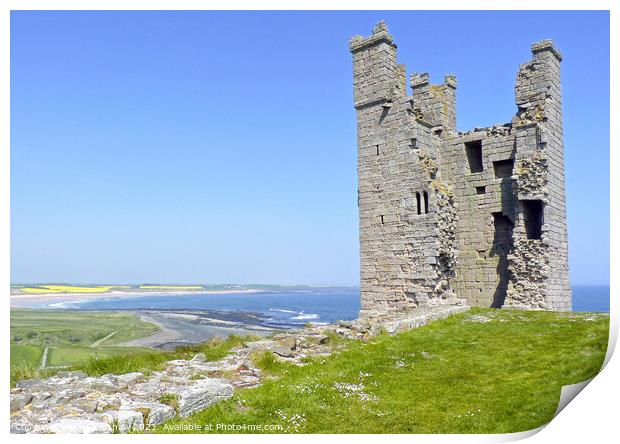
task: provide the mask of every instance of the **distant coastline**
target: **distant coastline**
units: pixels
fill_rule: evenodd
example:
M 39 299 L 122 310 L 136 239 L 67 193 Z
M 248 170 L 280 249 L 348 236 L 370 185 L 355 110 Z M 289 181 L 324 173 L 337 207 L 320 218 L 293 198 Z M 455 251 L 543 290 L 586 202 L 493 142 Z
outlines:
M 141 320 L 158 326 L 158 330 L 147 336 L 126 341 L 117 345 L 124 347 L 150 347 L 171 349 L 179 345 L 202 342 L 216 336 L 225 337 L 231 334 L 243 335 L 248 334 L 261 336 L 281 329 L 298 328 L 307 322 L 322 323 L 355 319 L 359 311 L 359 287 L 285 287 L 241 288 L 237 286 L 227 289 L 216 289 L 212 288 L 176 290 L 144 290 L 120 288 L 101 293 L 56 293 L 29 295 L 25 294 L 11 294 L 11 309 L 36 309 L 44 316 L 47 311 L 53 320 L 54 313 L 65 311 L 99 313 L 129 312 Z M 573 286 L 573 310 L 577 312 L 609 312 L 609 286 Z
M 148 296 L 151 297 L 159 296 L 184 295 L 188 294 L 209 296 L 210 295 L 235 294 L 241 294 L 245 293 L 250 294 L 263 292 L 263 290 L 255 289 L 213 290 L 162 290 L 156 291 L 152 290 L 138 291 L 125 290 L 121 291 L 115 290 L 99 293 L 52 293 L 30 294 L 11 294 L 10 299 L 10 306 L 16 308 L 25 308 L 34 305 L 46 303 L 49 304 L 74 301 L 79 300 L 87 300 L 104 299 L 112 297 L 116 298 Z
M 262 284 L 240 285 L 135 285 L 68 285 L 46 284 L 36 284 L 32 285 L 12 285 L 10 297 L 10 308 L 26 308 L 46 306 L 54 309 L 51 305 L 81 301 L 92 301 L 113 298 L 118 299 L 148 297 L 195 296 L 234 295 L 289 292 L 295 293 L 348 290 L 359 287 L 294 285 L 268 285 Z M 24 290 L 37 291 L 36 293 L 29 293 Z M 53 290 L 46 292 L 46 287 Z
M 179 286 L 150 286 L 146 288 L 141 288 L 137 286 L 113 286 L 109 291 L 93 292 L 55 292 L 31 294 L 26 294 L 20 290 L 23 286 L 11 286 L 10 308 L 42 308 L 42 306 L 80 301 L 92 301 L 112 298 L 119 299 L 148 297 L 195 296 L 203 296 L 257 294 L 290 292 L 295 293 L 347 290 L 355 289 L 359 291 L 359 287 L 332 286 L 315 286 L 305 285 L 289 286 L 267 285 L 216 285 L 200 287 L 196 286 L 187 286 L 183 289 Z M 573 312 L 590 311 L 609 312 L 610 287 L 606 285 L 573 285 Z

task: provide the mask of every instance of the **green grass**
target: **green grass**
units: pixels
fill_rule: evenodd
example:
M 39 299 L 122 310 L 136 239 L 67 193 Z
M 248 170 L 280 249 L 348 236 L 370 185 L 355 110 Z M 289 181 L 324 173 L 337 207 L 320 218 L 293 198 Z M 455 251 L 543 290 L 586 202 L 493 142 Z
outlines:
M 166 393 L 160 397 L 159 402 L 163 404 L 167 405 L 171 407 L 176 411 L 174 412 L 178 412 L 179 408 L 179 402 L 178 395 L 173 394 L 169 393 Z
M 227 340 L 216 339 L 194 346 L 182 346 L 173 351 L 164 351 L 138 347 L 121 347 L 116 344 L 150 334 L 157 330 L 156 326 L 141 321 L 132 314 L 115 312 L 87 312 L 11 309 L 11 386 L 21 379 L 48 376 L 61 369 L 69 369 L 84 370 L 87 374 L 95 376 L 110 373 L 124 373 L 138 371 L 148 374 L 153 371 L 163 369 L 165 362 L 170 360 L 191 358 L 198 353 L 204 353 L 208 360 L 222 359 L 232 347 L 240 345 L 247 337 L 230 336 Z M 42 371 L 36 371 L 43 349 L 48 346 L 47 368 Z M 117 332 L 95 348 L 91 345 L 113 332 Z
M 11 385 L 20 379 L 50 375 L 50 371 L 37 371 L 44 348 L 48 347 L 47 366 L 58 367 L 75 366 L 88 361 L 92 357 L 98 359 L 116 356 L 130 352 L 135 353 L 151 349 L 124 347 L 118 347 L 117 344 L 151 334 L 157 330 L 157 326 L 141 321 L 132 314 L 113 312 L 82 312 L 47 310 L 11 309 L 10 329 L 11 333 Z M 93 348 L 92 345 L 114 332 L 117 332 Z
M 71 369 L 84 370 L 88 375 L 97 376 L 109 373 L 117 373 L 142 372 L 148 375 L 154 371 L 163 370 L 165 362 L 176 359 L 191 359 L 198 353 L 203 353 L 208 361 L 213 361 L 221 359 L 229 353 L 231 348 L 241 345 L 245 341 L 256 339 L 249 336 L 244 337 L 232 335 L 225 339 L 214 338 L 207 342 L 201 344 L 188 346 L 181 346 L 172 351 L 164 351 L 152 350 L 123 353 L 118 355 L 99 359 L 92 357 L 87 361 L 77 365 Z
M 99 347 L 95 348 L 85 347 L 50 347 L 48 354 L 48 366 L 75 366 L 87 361 L 91 358 L 97 360 L 110 358 L 116 356 L 122 356 L 127 354 L 131 354 L 143 352 L 149 352 L 153 350 L 148 348 L 128 347 Z
M 65 364 L 64 368 L 53 367 L 40 371 L 36 371 L 36 365 L 11 367 L 11 387 L 20 379 L 39 378 L 48 377 L 60 370 L 81 370 L 91 376 L 99 376 L 110 373 L 119 374 L 133 372 L 141 372 L 148 375 L 154 371 L 163 370 L 167 361 L 178 359 L 191 359 L 198 353 L 203 353 L 207 361 L 213 361 L 221 359 L 227 355 L 233 347 L 239 346 L 246 341 L 255 340 L 255 337 L 230 335 L 227 339 L 215 338 L 202 344 L 187 346 L 181 346 L 171 351 L 163 351 L 146 348 L 130 347 L 112 347 L 91 349 L 78 347 L 56 348 L 50 347 L 48 357 L 49 366 L 57 366 L 59 361 Z
M 43 351 L 42 347 L 33 346 L 27 345 L 21 345 L 11 344 L 10 349 L 10 361 L 12 365 L 23 366 L 37 366 L 41 358 L 42 352 Z
M 270 373 L 279 376 L 278 380 L 267 380 L 258 388 L 237 391 L 232 399 L 217 404 L 188 418 L 174 420 L 159 427 L 158 432 L 165 433 L 187 424 L 273 424 L 283 427 L 276 432 L 321 433 L 507 433 L 532 429 L 547 423 L 555 412 L 562 386 L 579 382 L 594 376 L 602 365 L 608 341 L 609 316 L 600 314 L 536 312 L 505 310 L 473 309 L 468 313 L 461 314 L 394 336 L 380 335 L 369 342 L 349 341 L 344 351 L 338 351 L 330 356 L 310 359 L 308 365 L 302 367 L 276 362 L 265 355 L 256 356 L 257 363 Z M 471 322 L 472 315 L 490 318 L 488 322 Z
M 11 315 L 10 326 L 12 343 L 21 345 L 50 346 L 70 345 L 75 346 L 89 346 L 96 341 L 105 337 L 114 331 L 118 332 L 102 344 L 108 346 L 149 335 L 158 329 L 155 325 L 141 321 L 132 314 L 120 312 L 87 312 L 51 310 L 11 309 Z

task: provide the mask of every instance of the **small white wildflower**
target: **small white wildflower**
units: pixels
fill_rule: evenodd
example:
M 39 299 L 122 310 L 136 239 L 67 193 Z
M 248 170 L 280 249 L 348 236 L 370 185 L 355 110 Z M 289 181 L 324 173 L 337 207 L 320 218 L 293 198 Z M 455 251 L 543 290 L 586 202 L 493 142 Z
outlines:
M 364 384 L 360 382 L 359 384 L 354 384 L 342 382 L 338 382 L 333 384 L 333 388 L 343 397 L 348 398 L 357 397 L 361 401 L 374 401 L 377 399 L 375 395 L 366 393 Z

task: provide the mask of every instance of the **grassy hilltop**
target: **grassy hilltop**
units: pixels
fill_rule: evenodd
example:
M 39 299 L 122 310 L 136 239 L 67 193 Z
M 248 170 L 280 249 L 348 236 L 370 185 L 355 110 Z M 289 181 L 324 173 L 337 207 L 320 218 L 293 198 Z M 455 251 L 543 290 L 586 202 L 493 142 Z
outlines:
M 609 317 L 605 314 L 536 312 L 473 309 L 468 313 L 461 314 L 394 336 L 381 335 L 368 342 L 347 341 L 345 350 L 329 356 L 309 359 L 307 366 L 299 367 L 277 362 L 268 354 L 259 359 L 259 365 L 278 378 L 256 388 L 237 391 L 232 399 L 215 405 L 188 418 L 176 420 L 158 427 L 160 433 L 180 432 L 195 424 L 205 425 L 220 424 L 279 425 L 283 428 L 277 432 L 324 433 L 504 433 L 528 430 L 543 425 L 551 419 L 557 407 L 561 386 L 582 381 L 595 375 L 600 369 L 607 349 Z
M 556 409 L 562 386 L 583 381 L 596 375 L 601 368 L 607 348 L 609 328 L 609 314 L 479 309 L 473 310 L 393 336 L 379 335 L 366 342 L 329 337 L 334 349 L 333 355 L 308 358 L 305 367 L 279 362 L 270 351 L 253 357 L 256 365 L 273 377 L 257 388 L 237 390 L 232 398 L 184 419 L 176 419 L 157 427 L 157 433 L 178 433 L 191 430 L 193 425 L 213 425 L 212 432 L 224 432 L 216 424 L 247 424 L 240 432 L 260 432 L 254 425 L 277 425 L 275 432 L 324 433 L 507 433 L 533 429 L 548 422 Z M 205 353 L 208 360 L 221 359 L 234 347 L 252 338 L 231 337 L 226 340 L 217 339 L 201 345 L 181 347 L 174 351 L 114 347 L 115 343 L 143 334 L 153 327 L 125 314 L 59 312 L 53 323 L 36 310 L 15 310 L 12 314 L 12 334 L 27 337 L 33 331 L 39 332 L 39 339 L 32 337 L 20 344 L 11 343 L 12 370 L 17 358 L 33 363 L 39 359 L 46 342 L 52 362 L 66 350 L 83 347 L 71 344 L 72 338 L 80 338 L 88 352 L 102 350 L 97 359 L 80 357 L 70 368 L 81 369 L 91 375 L 137 371 L 148 373 L 163 368 L 167 360 L 192 357 L 197 352 Z M 38 375 L 12 371 L 12 380 Z M 49 368 L 37 376 L 44 376 L 58 370 Z

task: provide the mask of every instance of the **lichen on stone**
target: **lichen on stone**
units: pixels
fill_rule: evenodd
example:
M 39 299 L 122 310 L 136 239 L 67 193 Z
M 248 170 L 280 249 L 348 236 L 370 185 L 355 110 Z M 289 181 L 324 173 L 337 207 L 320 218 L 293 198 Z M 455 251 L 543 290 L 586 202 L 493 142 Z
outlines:
M 439 169 L 437 164 L 434 159 L 432 159 L 429 155 L 424 153 L 419 153 L 419 162 L 421 167 L 423 171 L 427 173 L 431 179 L 435 179 L 436 174 Z
M 522 110 L 516 117 L 516 125 L 527 125 L 532 123 L 541 122 L 545 121 L 545 112 L 544 108 L 540 105 L 536 105 L 529 108 Z
M 446 197 L 453 198 L 454 195 L 452 187 L 446 183 L 442 181 L 438 180 L 433 180 L 431 183 L 431 187 L 439 194 Z

